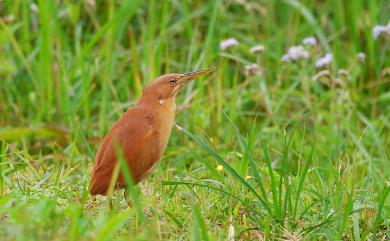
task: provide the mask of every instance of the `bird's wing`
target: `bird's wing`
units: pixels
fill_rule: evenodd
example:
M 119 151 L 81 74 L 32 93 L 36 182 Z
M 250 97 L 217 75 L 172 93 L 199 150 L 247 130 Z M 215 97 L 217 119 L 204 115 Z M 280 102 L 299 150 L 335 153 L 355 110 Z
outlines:
M 117 122 L 104 139 L 96 155 L 90 186 L 91 193 L 102 194 L 106 192 L 110 182 L 113 170 L 114 170 L 117 158 L 116 151 L 116 145 L 122 149 L 127 159 L 136 159 L 138 154 L 139 147 L 150 141 L 153 137 L 153 130 L 150 119 L 141 113 L 134 111 L 133 112 L 129 111 L 124 114 Z

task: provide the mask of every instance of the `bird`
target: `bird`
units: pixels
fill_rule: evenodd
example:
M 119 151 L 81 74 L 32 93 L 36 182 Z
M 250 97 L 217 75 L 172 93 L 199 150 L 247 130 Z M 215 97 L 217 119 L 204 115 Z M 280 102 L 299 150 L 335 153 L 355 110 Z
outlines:
M 100 195 L 107 196 L 113 178 L 115 178 L 114 169 L 118 162 L 118 146 L 122 152 L 134 184 L 137 184 L 152 172 L 165 151 L 171 132 L 173 126 L 175 122 L 176 97 L 180 90 L 188 83 L 197 78 L 217 69 L 213 67 L 192 72 L 181 74 L 177 73 L 167 74 L 160 76 L 146 87 L 141 97 L 132 108 L 122 114 L 105 136 L 96 153 L 89 187 L 89 191 L 92 196 Z M 114 180 L 115 185 L 114 189 L 126 189 L 126 183 L 122 170 L 116 175 L 118 179 Z

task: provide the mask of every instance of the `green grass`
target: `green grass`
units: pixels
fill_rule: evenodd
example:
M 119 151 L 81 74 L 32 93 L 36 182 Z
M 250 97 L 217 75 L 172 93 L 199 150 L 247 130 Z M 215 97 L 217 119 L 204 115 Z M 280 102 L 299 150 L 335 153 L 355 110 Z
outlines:
M 0 240 L 227 240 L 228 236 L 241 240 L 390 240 L 390 36 L 383 36 L 373 39 L 372 28 L 378 24 L 386 25 L 390 18 L 390 4 L 387 0 L 269 1 L 112 1 L 62 1 L 2 0 L 0 4 Z M 99 141 L 123 111 L 131 107 L 142 94 L 143 86 L 161 74 L 172 72 L 185 72 L 212 66 L 219 67 L 214 74 L 196 81 L 183 90 L 178 100 L 177 127 L 173 131 L 164 157 L 152 175 L 131 191 L 135 207 L 128 209 L 121 193 L 115 191 L 110 198 L 92 198 L 88 193 L 89 175 Z M 281 58 L 290 46 L 299 45 L 306 36 L 315 36 L 320 43 L 308 49 L 310 58 L 294 63 L 282 63 Z M 333 61 L 329 68 L 332 80 L 325 76 L 314 82 L 310 79 L 318 72 L 314 66 L 315 60 L 329 52 L 333 53 Z M 219 42 L 232 36 L 240 42 L 239 46 L 223 51 L 219 49 Z M 261 73 L 246 76 L 244 67 L 251 62 L 261 66 Z M 262 43 L 266 49 L 262 54 L 251 54 L 249 48 Z M 360 51 L 367 55 L 363 64 L 356 57 Z

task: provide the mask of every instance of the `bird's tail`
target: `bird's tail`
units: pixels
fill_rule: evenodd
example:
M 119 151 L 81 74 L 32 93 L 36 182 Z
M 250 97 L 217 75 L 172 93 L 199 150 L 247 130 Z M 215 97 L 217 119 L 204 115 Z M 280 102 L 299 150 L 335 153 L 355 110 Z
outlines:
M 94 172 L 90 182 L 89 187 L 90 194 L 94 196 L 97 195 L 107 195 L 108 187 L 109 189 L 110 177 L 112 175 L 105 175 L 102 173 L 100 173 Z

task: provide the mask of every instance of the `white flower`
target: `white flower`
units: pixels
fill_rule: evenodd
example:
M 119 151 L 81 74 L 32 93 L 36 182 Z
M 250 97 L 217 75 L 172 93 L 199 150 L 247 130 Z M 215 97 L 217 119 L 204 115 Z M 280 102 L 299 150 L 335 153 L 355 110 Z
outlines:
M 252 46 L 254 47 L 250 48 L 250 52 L 252 53 L 256 53 L 258 52 L 260 53 L 264 51 L 265 49 L 266 48 L 262 45 L 255 45 L 257 46 Z
M 317 45 L 317 41 L 315 37 L 311 36 L 309 37 L 307 37 L 303 39 L 303 43 L 304 45 L 315 46 Z
M 389 23 L 386 25 L 378 25 L 374 26 L 373 30 L 372 30 L 374 38 L 376 39 L 380 36 L 378 35 L 384 34 L 388 34 L 386 35 L 390 36 L 390 20 Z
M 220 48 L 221 50 L 225 50 L 231 47 L 238 46 L 239 42 L 234 38 L 231 38 L 224 40 L 220 42 Z
M 357 55 L 357 57 L 359 61 L 364 63 L 366 58 L 366 54 L 363 52 L 359 52 Z
M 246 65 L 245 68 L 245 73 L 248 75 L 255 75 L 260 72 L 260 69 L 258 65 L 256 64 L 248 64 L 250 65 Z
M 286 53 L 285 55 L 283 55 L 281 59 L 283 63 L 284 62 L 288 62 L 290 58 L 289 57 Z
M 311 80 L 315 82 L 321 77 L 326 76 L 330 76 L 330 71 L 328 70 L 324 70 L 320 71 L 310 79 L 313 79 Z
M 288 54 L 291 60 L 305 59 L 309 57 L 309 53 L 302 47 L 304 46 L 299 45 L 298 46 L 294 46 L 290 48 L 289 47 Z
M 316 61 L 315 66 L 316 68 L 320 68 L 324 67 L 328 65 L 332 62 L 333 58 L 332 54 L 328 53 L 326 54 L 321 58 Z
M 293 46 L 288 49 L 287 54 L 286 54 L 282 56 L 282 61 L 285 62 L 289 61 L 290 60 L 296 61 L 302 59 L 307 59 L 309 56 L 309 52 L 305 50 L 303 46 L 299 45 L 297 46 Z
M 372 32 L 373 31 L 374 40 L 375 38 L 376 40 L 379 36 L 381 34 L 385 31 L 386 27 L 382 25 L 377 25 L 373 28 Z
M 33 3 L 31 4 L 30 5 L 30 10 L 36 13 L 40 12 L 39 11 L 39 6 L 38 8 L 37 4 Z

